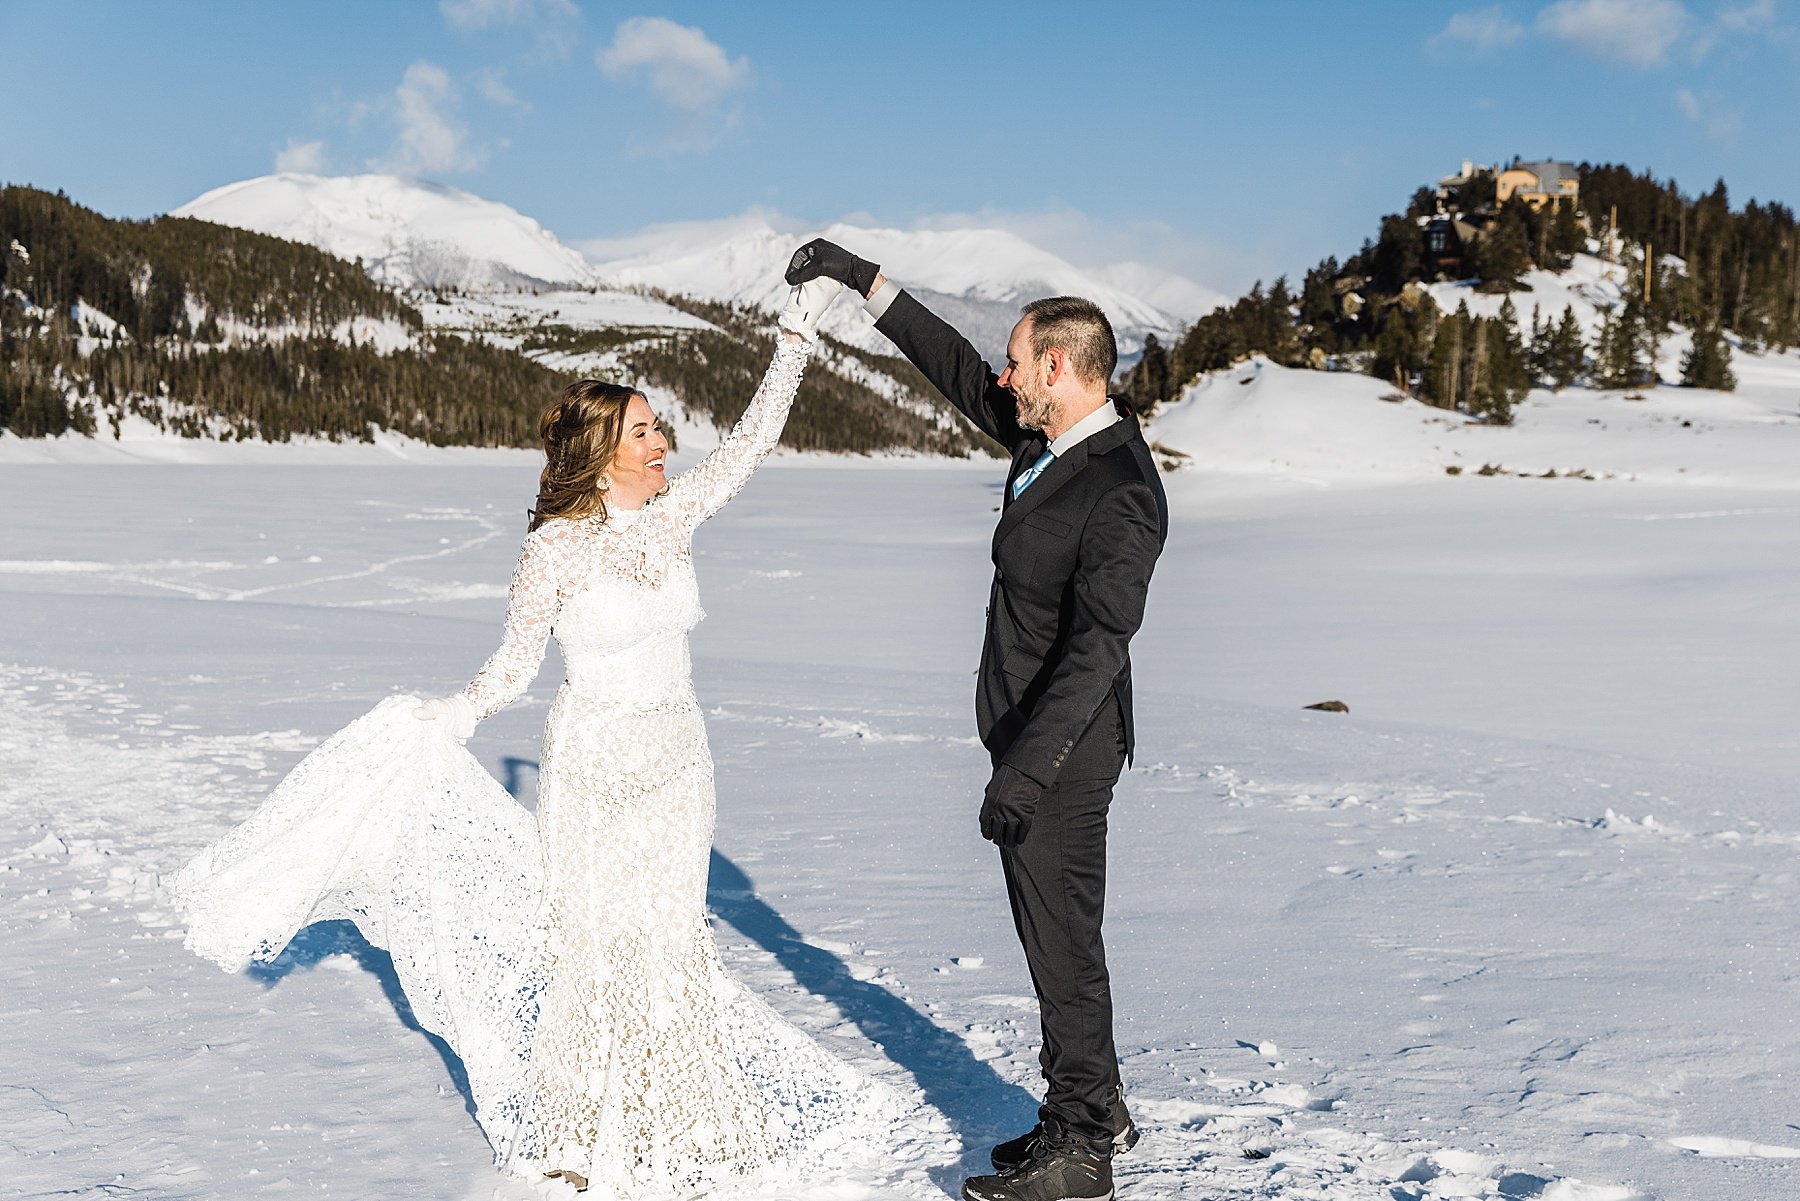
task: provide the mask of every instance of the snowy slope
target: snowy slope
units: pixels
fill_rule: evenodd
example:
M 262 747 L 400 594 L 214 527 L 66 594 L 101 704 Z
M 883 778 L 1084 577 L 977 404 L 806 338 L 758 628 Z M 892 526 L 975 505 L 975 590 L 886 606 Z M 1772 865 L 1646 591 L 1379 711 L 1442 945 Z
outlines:
M 1529 340 L 1533 318 L 1550 325 L 1560 320 L 1565 310 L 1573 310 L 1585 342 L 1592 347 L 1606 314 L 1622 304 L 1627 268 L 1589 253 L 1576 254 L 1570 268 L 1561 274 L 1532 268 L 1521 277 L 1522 288 L 1507 295 L 1476 292 L 1474 280 L 1438 281 L 1425 287 L 1442 312 L 1449 313 L 1466 304 L 1472 316 L 1496 318 L 1510 297 L 1522 342 Z M 1691 332 L 1677 324 L 1658 347 L 1657 366 L 1660 378 L 1667 383 L 1679 383 L 1683 358 L 1691 347 Z M 1684 263 L 1672 256 L 1661 256 L 1665 268 L 1684 271 Z
M 1326 483 L 1369 483 L 1443 476 L 1450 467 L 1469 474 L 1491 464 L 1510 474 L 1581 473 L 1606 478 L 1797 488 L 1800 478 L 1800 353 L 1736 358 L 1742 382 L 1734 394 L 1666 386 L 1628 394 L 1573 388 L 1559 394 L 1536 388 L 1516 409 L 1513 427 L 1491 427 L 1410 399 L 1394 400 L 1392 386 L 1365 376 L 1282 368 L 1259 358 L 1203 378 L 1155 416 L 1146 429 L 1150 440 L 1182 455 L 1190 468 L 1209 474 L 1286 476 Z
M 193 217 L 311 244 L 343 258 L 362 261 L 375 280 L 398 288 L 534 289 L 556 284 L 586 286 L 594 281 L 587 261 L 536 222 L 506 205 L 446 186 L 378 174 L 338 177 L 283 173 L 220 187 L 175 210 L 173 215 Z
M 1609 264 L 1592 254 L 1576 254 L 1570 268 L 1560 274 L 1533 268 L 1522 275 L 1522 289 L 1505 295 L 1476 292 L 1474 280 L 1440 281 L 1424 286 L 1442 312 L 1449 313 L 1466 303 L 1474 316 L 1497 317 L 1505 301 L 1510 297 L 1524 333 L 1528 335 L 1534 309 L 1542 321 L 1558 321 L 1565 309 L 1573 309 L 1586 339 L 1591 343 L 1604 315 L 1620 303 L 1626 275 L 1624 267 Z
M 902 231 L 837 223 L 817 233 L 881 265 L 885 272 L 947 318 L 988 354 L 1000 351 L 1023 303 L 1044 295 L 1082 295 L 1100 303 L 1114 323 L 1122 353 L 1133 354 L 1150 331 L 1165 339 L 1179 326 L 1179 319 L 1124 287 L 1081 269 L 1007 231 L 992 229 Z M 633 254 L 598 263 L 596 270 L 605 282 L 778 309 L 787 295 L 781 277 L 794 249 L 815 234 L 780 233 L 764 220 L 750 219 L 721 225 L 669 228 L 663 240 L 641 236 Z M 826 317 L 826 331 L 871 350 L 892 351 L 858 307 L 841 303 Z M 1190 307 L 1205 300 L 1205 291 L 1186 281 L 1139 275 Z

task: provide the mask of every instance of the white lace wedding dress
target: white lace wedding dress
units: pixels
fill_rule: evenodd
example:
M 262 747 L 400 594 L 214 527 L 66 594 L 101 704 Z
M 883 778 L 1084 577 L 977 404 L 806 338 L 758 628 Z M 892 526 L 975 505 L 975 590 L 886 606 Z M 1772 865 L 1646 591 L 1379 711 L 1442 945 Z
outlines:
M 572 1169 L 604 1196 L 682 1196 L 823 1167 L 854 1144 L 906 1137 L 900 1126 L 919 1127 L 898 1097 L 822 1050 L 724 972 L 705 914 L 705 898 L 715 805 L 712 761 L 691 680 L 687 634 L 702 617 L 691 551 L 693 530 L 731 499 L 777 442 L 811 345 L 783 340 L 753 402 L 724 443 L 644 508 L 599 518 L 550 520 L 526 537 L 514 576 L 502 644 L 465 691 L 481 718 L 519 697 L 535 674 L 553 631 L 569 672 L 545 724 L 536 823 L 446 731 L 411 717 L 414 697 L 391 697 L 303 760 L 250 819 L 184 867 L 173 888 L 190 922 L 189 946 L 231 970 L 275 957 L 308 922 L 348 918 L 391 957 L 419 1023 L 446 1040 L 463 1060 L 481 1122 L 501 1167 L 522 1177 Z

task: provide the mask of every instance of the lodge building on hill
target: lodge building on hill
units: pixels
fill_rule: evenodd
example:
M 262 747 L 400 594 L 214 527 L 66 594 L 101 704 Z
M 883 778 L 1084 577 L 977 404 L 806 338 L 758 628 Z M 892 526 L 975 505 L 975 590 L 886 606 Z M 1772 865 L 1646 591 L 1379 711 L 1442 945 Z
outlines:
M 1486 235 L 1502 206 L 1513 200 L 1527 205 L 1535 211 L 1554 213 L 1566 204 L 1573 210 L 1579 203 L 1579 170 L 1574 164 L 1557 160 L 1525 161 L 1515 156 L 1510 165 L 1478 166 L 1471 160 L 1463 160 L 1460 172 L 1437 180 L 1435 213 L 1419 217 L 1424 236 L 1426 261 L 1434 272 L 1448 278 L 1458 278 L 1468 267 L 1470 249 Z
M 1463 160 L 1460 173 L 1442 178 L 1437 182 L 1436 191 L 1440 211 L 1452 210 L 1469 211 L 1485 207 L 1491 187 L 1491 204 L 1496 207 L 1516 198 L 1539 212 L 1548 207 L 1553 212 L 1565 203 L 1577 207 L 1579 202 L 1579 170 L 1574 164 L 1557 160 L 1525 161 L 1515 156 L 1510 166 L 1478 166 L 1471 160 Z
M 1511 166 L 1497 172 L 1495 180 L 1495 199 L 1497 204 L 1504 204 L 1511 199 L 1517 199 L 1540 212 L 1547 208 L 1553 212 L 1565 202 L 1574 208 L 1579 202 L 1579 177 L 1574 164 L 1551 160 L 1536 162 L 1525 162 L 1515 158 Z

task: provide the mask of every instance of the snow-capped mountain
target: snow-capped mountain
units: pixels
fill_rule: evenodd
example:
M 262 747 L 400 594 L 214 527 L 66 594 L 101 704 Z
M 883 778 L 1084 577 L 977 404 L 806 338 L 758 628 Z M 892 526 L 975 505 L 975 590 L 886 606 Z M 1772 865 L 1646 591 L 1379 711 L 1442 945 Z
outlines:
M 651 289 L 779 311 L 788 294 L 781 275 L 794 248 L 812 233 L 782 231 L 760 216 L 652 227 L 632 236 L 587 244 L 593 261 L 509 206 L 452 187 L 379 174 L 335 177 L 283 172 L 218 188 L 175 210 L 176 214 L 306 242 L 346 259 L 359 260 L 378 282 L 408 290 L 537 291 L 575 287 Z M 1147 332 L 1165 337 L 1226 298 L 1179 276 L 1134 262 L 1086 271 L 1008 231 L 995 229 L 895 230 L 837 223 L 819 232 L 876 262 L 991 355 L 1000 352 L 1023 303 L 1040 296 L 1071 293 L 1095 299 L 1112 317 L 1124 356 L 1136 354 Z M 873 351 L 892 353 L 892 347 L 856 305 L 841 303 L 827 316 L 825 331 Z
M 337 177 L 282 173 L 220 187 L 175 210 L 174 215 L 191 217 L 311 244 L 345 259 L 360 259 L 371 276 L 383 284 L 408 289 L 532 290 L 593 283 L 593 270 L 584 258 L 537 223 L 508 206 L 451 187 L 379 174 Z
M 1050 294 L 1084 295 L 1102 305 L 1114 323 L 1122 354 L 1136 353 L 1145 333 L 1172 336 L 1183 318 L 1095 272 L 1085 271 L 1007 231 L 994 229 L 902 230 L 862 227 L 839 223 L 817 232 L 882 266 L 884 271 L 970 337 L 985 352 L 1001 350 L 1024 302 Z M 660 239 L 654 230 L 632 239 L 631 254 L 599 261 L 595 269 L 602 281 L 619 286 L 637 286 L 778 310 L 788 294 L 781 276 L 795 247 L 814 235 L 779 232 L 763 219 L 745 221 L 669 227 Z M 841 303 L 828 314 L 823 328 L 836 336 L 871 349 L 892 350 L 858 307 Z M 1137 279 L 1163 287 L 1187 309 L 1204 303 L 1206 289 L 1169 274 L 1141 268 Z M 603 256 L 607 245 L 599 242 L 593 250 Z
M 1190 323 L 1221 306 L 1231 304 L 1234 298 L 1180 275 L 1144 263 L 1128 261 L 1093 269 L 1088 272 L 1094 279 L 1135 296 L 1185 323 Z

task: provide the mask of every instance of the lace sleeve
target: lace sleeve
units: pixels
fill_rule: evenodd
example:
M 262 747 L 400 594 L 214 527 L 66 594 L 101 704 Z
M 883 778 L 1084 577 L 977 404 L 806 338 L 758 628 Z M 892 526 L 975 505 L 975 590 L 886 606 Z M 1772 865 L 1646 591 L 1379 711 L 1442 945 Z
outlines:
M 473 706 L 477 720 L 485 719 L 521 695 L 539 670 L 562 601 L 553 554 L 542 533 L 535 532 L 526 536 L 513 577 L 501 644 L 463 691 Z
M 778 441 L 814 343 L 780 336 L 771 364 L 744 414 L 719 446 L 694 467 L 671 480 L 667 495 L 657 503 L 680 514 L 689 525 L 696 525 L 715 514 L 738 493 Z

